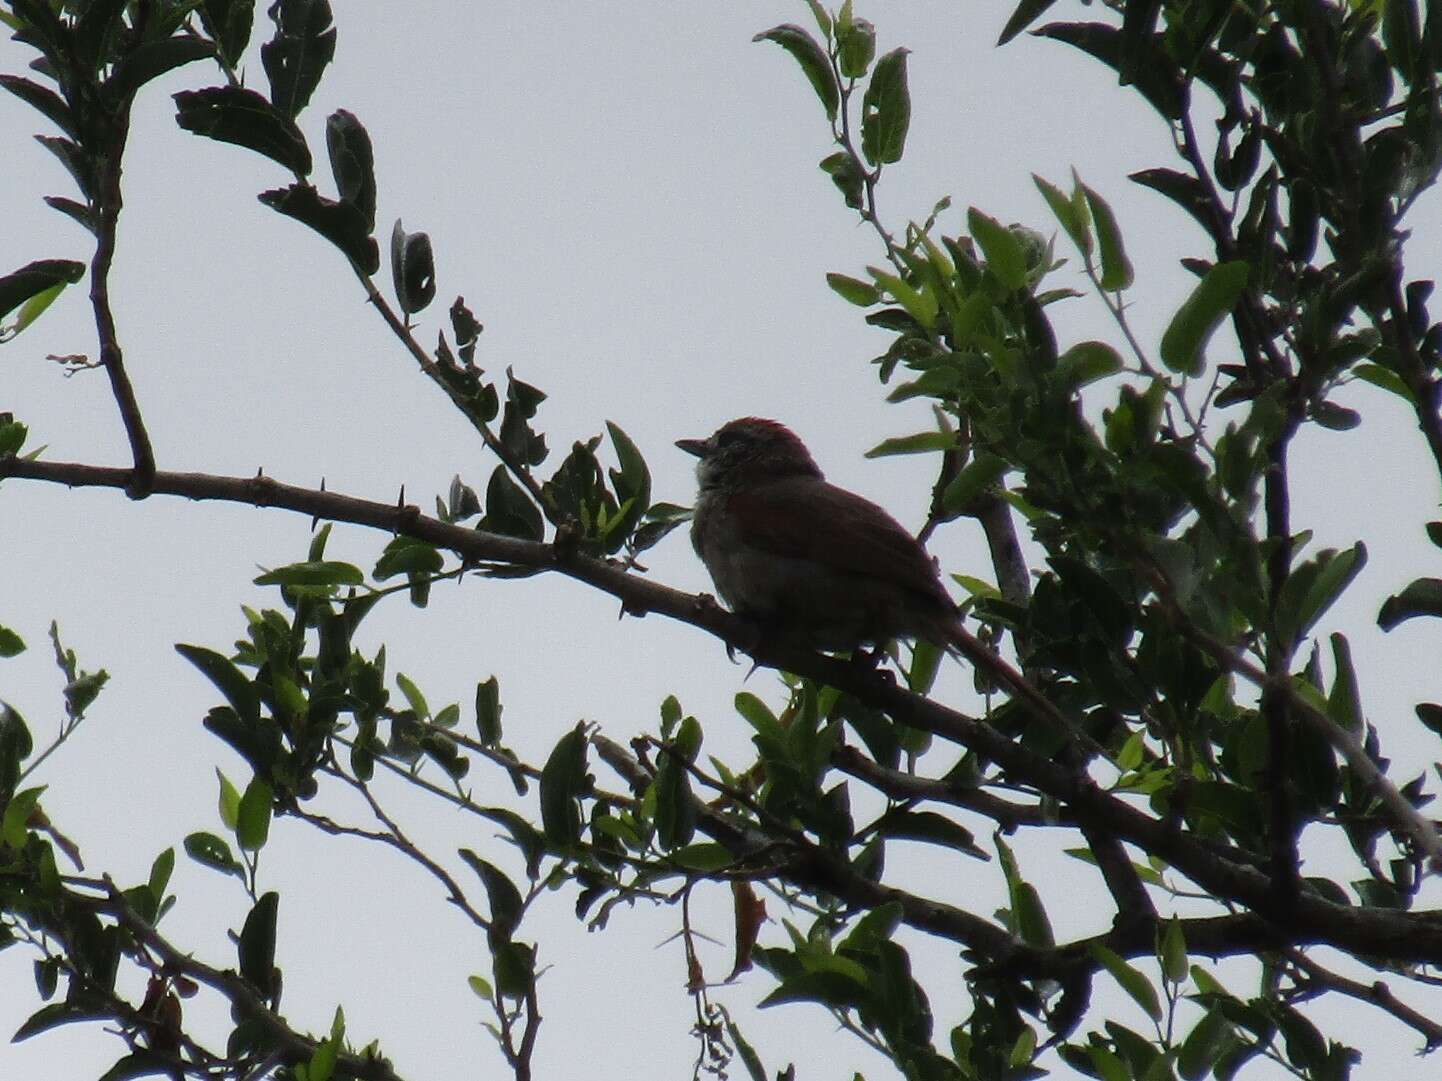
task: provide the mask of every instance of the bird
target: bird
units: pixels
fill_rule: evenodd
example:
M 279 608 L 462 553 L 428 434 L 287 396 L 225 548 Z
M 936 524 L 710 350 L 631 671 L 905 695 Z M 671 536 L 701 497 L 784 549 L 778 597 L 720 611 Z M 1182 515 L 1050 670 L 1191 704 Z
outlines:
M 965 636 L 957 609 L 941 582 L 936 564 L 917 540 L 881 507 L 857 494 L 828 483 L 803 442 L 781 422 L 757 417 L 742 417 L 726 423 L 706 439 L 680 439 L 674 445 L 697 458 L 698 491 L 691 532 L 692 543 L 722 598 L 735 613 L 758 623 L 763 630 L 819 650 L 844 652 L 901 638 L 924 639 L 946 650 Z

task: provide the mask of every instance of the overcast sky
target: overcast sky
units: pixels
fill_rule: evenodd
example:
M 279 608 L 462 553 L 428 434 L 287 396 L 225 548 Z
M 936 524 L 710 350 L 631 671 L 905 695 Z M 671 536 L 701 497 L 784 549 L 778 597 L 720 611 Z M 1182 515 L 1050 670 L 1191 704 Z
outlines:
M 924 407 L 888 407 L 869 361 L 888 341 L 826 287 L 827 270 L 858 274 L 880 254 L 815 164 L 830 149 L 822 110 L 790 58 L 751 35 L 779 22 L 809 20 L 801 2 L 698 4 L 630 3 L 338 4 L 338 53 L 302 123 L 320 159 L 326 114 L 342 106 L 362 119 L 375 145 L 381 235 L 397 217 L 433 237 L 440 291 L 420 334 L 428 342 L 459 292 L 486 326 L 477 359 L 495 373 L 507 368 L 549 393 L 537 422 L 556 452 L 617 422 L 648 455 L 656 498 L 690 503 L 693 463 L 671 445 L 746 413 L 775 416 L 798 430 L 832 480 L 882 502 L 912 528 L 922 523 L 932 477 L 924 459 L 863 460 L 876 441 L 928 425 Z M 495 463 L 385 330 L 335 250 L 253 198 L 288 178 L 269 160 L 177 130 L 169 92 L 219 81 L 199 64 L 147 89 L 135 113 L 113 290 L 129 366 L 162 468 L 272 477 L 383 500 L 404 491 L 426 510 L 456 472 L 481 488 Z M 246 767 L 198 723 L 216 694 L 172 649 L 180 641 L 225 650 L 244 628 L 239 604 L 273 605 L 278 598 L 250 584 L 257 568 L 304 559 L 309 520 L 279 512 L 14 483 L 0 491 L 0 621 L 24 635 L 31 651 L 0 666 L 0 690 L 45 741 L 60 717 L 59 681 L 44 641 L 52 617 L 86 666 L 108 668 L 113 679 L 76 739 L 43 770 L 46 810 L 84 849 L 90 869 L 137 881 L 159 851 L 195 829 L 217 829 L 215 765 L 243 785 Z M 906 157 L 881 183 L 882 212 L 895 229 L 952 195 L 944 229 L 960 232 L 966 206 L 1053 231 L 1029 173 L 1063 181 L 1073 166 L 1116 207 L 1138 275 L 1130 318 L 1152 343 L 1189 288 L 1177 256 L 1206 254 L 1196 225 L 1124 176 L 1168 161 L 1167 127 L 1137 98 L 1063 45 L 1027 39 L 993 49 L 1008 6 L 918 1 L 899 11 L 860 9 L 879 26 L 879 50 L 909 45 L 914 112 Z M 748 732 L 729 706 L 744 674 L 708 636 L 656 618 L 617 620 L 616 602 L 567 580 L 440 586 L 424 613 L 393 600 L 364 628 L 361 649 L 388 642 L 390 670 L 409 673 L 435 704 L 470 701 L 477 679 L 499 676 L 509 741 L 534 761 L 582 717 L 620 740 L 654 724 L 659 701 L 672 692 L 706 725 L 708 751 L 745 759 Z M 486 970 L 485 950 L 428 879 L 374 846 L 324 840 L 302 824 L 280 820 L 262 859 L 262 887 L 281 890 L 279 955 L 292 1023 L 320 1031 L 340 1001 L 359 1044 L 376 1037 L 407 1078 L 501 1074 L 464 976 Z M 1429 766 L 1437 748 L 1410 716 L 1435 668 L 1437 633 L 1419 622 L 1382 637 L 1373 623 L 1378 598 L 1439 565 L 1420 524 L 1436 514 L 1437 482 L 1410 417 L 1377 390 L 1360 386 L 1345 394 L 1367 417 L 1354 434 L 1306 433 L 1294 521 L 1334 547 L 1366 537 L 1372 561 L 1326 627 L 1351 634 L 1368 707 L 1403 782 Z M 549 898 L 525 932 L 542 940 L 542 1026 L 537 1077 L 685 1077 L 693 1054 L 675 909 L 619 911 L 606 934 L 585 934 L 570 917 L 571 892 Z M 0 410 L 13 410 L 52 459 L 124 465 L 127 452 L 107 383 L 98 372 L 68 378 L 45 355 L 95 352 L 82 288 L 0 353 Z M 0 102 L 0 135 L 8 149 L 0 272 L 43 257 L 90 258 L 85 234 L 39 199 L 72 192 L 58 163 L 27 136 L 44 122 L 10 98 Z M 756 972 L 721 994 L 773 1071 L 796 1057 L 802 1078 L 888 1072 L 812 1006 L 752 1014 L 771 981 Z M 164 924 L 173 941 L 222 966 L 235 963 L 224 929 L 239 926 L 248 905 L 237 884 L 181 859 L 173 886 L 181 902 Z M 77 1025 L 0 1051 L 0 1076 L 91 1077 L 121 1053 L 120 1042 Z M 1105 896 L 1056 849 L 1022 845 L 1023 869 L 1040 880 L 1060 936 L 1104 930 Z M 443 853 L 465 843 L 508 860 L 505 847 L 437 806 L 383 788 L 407 824 Z M 1334 1032 L 1369 1048 L 1366 1077 L 1412 1065 L 1416 1038 L 1368 1012 L 1365 1032 Z M 34 1006 L 28 953 L 0 953 L 0 1025 L 16 1025 Z M 710 585 L 680 531 L 646 559 L 657 579 L 695 592 Z M 966 523 L 942 531 L 931 544 L 947 570 L 989 577 L 981 535 Z M 989 916 L 1003 896 L 997 863 L 960 866 L 944 892 Z M 1055 308 L 1063 339 L 1118 338 L 1096 300 Z M 961 985 L 955 947 L 912 935 L 913 958 L 938 987 Z M 385 538 L 341 527 L 330 553 L 371 567 Z M 729 942 L 728 894 L 718 887 L 698 900 L 704 930 Z M 1412 273 L 1438 262 L 1436 228 L 1413 241 Z M 507 782 L 474 767 L 478 798 L 503 800 Z M 959 1018 L 961 998 L 940 992 L 939 1033 Z M 941 693 L 967 707 L 967 677 L 951 671 Z M 0 69 L 18 71 L 31 55 L 3 42 Z M 760 672 L 745 686 L 775 703 L 776 679 Z M 1309 852 L 1308 873 L 1347 866 L 1325 852 Z M 729 966 L 720 947 L 705 958 L 718 979 Z M 1436 223 L 1437 199 L 1429 197 L 1414 216 Z

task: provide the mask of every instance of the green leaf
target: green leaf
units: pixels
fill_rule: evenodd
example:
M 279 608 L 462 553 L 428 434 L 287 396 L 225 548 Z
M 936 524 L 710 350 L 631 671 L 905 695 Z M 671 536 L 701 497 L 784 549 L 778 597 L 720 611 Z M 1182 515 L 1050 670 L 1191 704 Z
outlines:
M 1078 184 L 1083 194 L 1096 228 L 1101 268 L 1100 284 L 1103 290 L 1118 291 L 1130 288 L 1134 280 L 1133 268 L 1125 253 L 1121 233 L 1111 208 L 1101 196 L 1078 180 Z
M 7 627 L 0 626 L 0 658 L 8 658 L 16 656 L 23 652 L 26 648 L 24 641 L 16 632 Z
M 306 177 L 312 170 L 311 155 L 303 135 L 290 117 L 280 112 L 259 93 L 245 88 L 226 86 L 177 93 L 173 96 L 177 107 L 177 123 L 183 129 L 209 138 L 242 146 L 262 154 L 284 166 L 298 177 Z
M 524 998 L 535 984 L 535 947 L 517 942 L 509 941 L 493 947 L 494 974 L 499 995 L 515 999 Z
M 267 571 L 254 580 L 254 584 L 260 586 L 280 585 L 285 586 L 356 586 L 364 583 L 364 576 L 360 569 L 348 563 L 317 560 L 297 563 Z
M 1355 377 L 1394 394 L 1410 405 L 1415 402 L 1415 398 L 1403 379 L 1395 372 L 1376 363 L 1366 362 L 1354 365 L 1351 372 Z
M 1213 1005 L 1182 1042 L 1178 1055 L 1177 1064 L 1181 1076 L 1188 1081 L 1197 1081 L 1208 1076 L 1221 1053 L 1225 1050 L 1232 1035 L 1233 1028 L 1220 1007 Z
M 831 17 L 823 5 L 817 0 L 806 0 L 819 29 L 823 35 L 829 40 L 831 36 L 833 24 Z
M 238 941 L 239 974 L 254 985 L 269 1000 L 277 990 L 274 956 L 279 895 L 273 890 L 262 895 L 246 917 Z
M 1156 990 L 1144 974 L 1131 966 L 1117 954 L 1104 946 L 1093 944 L 1088 948 L 1091 954 L 1148 1015 L 1153 1021 L 1160 1021 L 1163 1015 Z
M 241 797 L 239 792 L 225 774 L 217 767 L 216 772 L 219 783 L 218 810 L 222 823 L 233 832 L 236 828 L 239 820 Z
M 470 988 L 477 996 L 486 1001 L 491 1001 L 494 995 L 492 985 L 482 977 L 478 975 L 467 976 L 467 983 Z
M 372 572 L 372 576 L 378 581 L 384 581 L 401 574 L 412 575 L 428 575 L 438 573 L 444 566 L 443 556 L 437 548 L 427 542 L 404 536 L 397 536 L 387 545 Z
M 980 453 L 949 482 L 942 494 L 942 509 L 949 514 L 963 513 L 979 496 L 993 485 L 1007 472 L 1009 465 L 1005 460 L 986 452 Z
M 955 449 L 957 442 L 955 432 L 927 431 L 906 436 L 889 438 L 864 453 L 866 458 L 877 458 L 889 456 L 945 451 Z
M 412 680 L 403 673 L 396 673 L 396 682 L 411 709 L 420 717 L 424 719 L 431 716 L 430 709 L 424 695 Z
M 1093 250 L 1093 242 L 1090 226 L 1090 215 L 1085 213 L 1083 204 L 1070 198 L 1057 187 L 1036 174 L 1032 174 L 1033 181 L 1061 226 L 1085 258 L 1089 258 Z M 1049 4 L 1055 0 L 1046 0 Z
M 540 797 L 543 827 L 548 843 L 557 848 L 570 848 L 579 843 L 581 835 L 581 818 L 577 800 L 588 790 L 590 779 L 586 771 L 587 743 L 583 724 L 579 724 L 559 740 L 544 766 L 540 780 Z
M 1157 954 L 1164 978 L 1173 985 L 1180 985 L 1188 976 L 1188 962 L 1185 938 L 1180 921 L 1174 916 L 1166 921 L 1158 940 Z
M 1352 662 L 1349 643 L 1342 633 L 1334 633 L 1330 636 L 1335 674 L 1333 685 L 1327 701 L 1327 715 L 1344 730 L 1357 734 L 1361 732 L 1362 712 L 1358 682 Z
M 994 219 L 972 206 L 968 211 L 968 229 L 982 251 L 988 268 L 1006 289 L 1015 290 L 1025 285 L 1027 273 L 1026 256 L 1021 244 L 1015 234 Z
M 830 287 L 847 301 L 857 306 L 866 307 L 876 304 L 880 299 L 880 292 L 872 284 L 838 273 L 827 273 L 826 279 Z
M 618 460 L 620 470 L 607 470 L 618 503 L 623 509 L 606 527 L 607 548 L 615 551 L 641 520 L 650 506 L 651 490 L 651 477 L 645 461 L 635 444 L 617 424 L 607 420 L 606 426 Z
M 5 276 L 0 278 L 0 319 L 32 299 L 49 295 L 42 305 L 48 305 L 65 285 L 78 282 L 85 273 L 85 264 L 69 260 L 48 259 L 34 261 Z M 18 326 L 8 333 L 17 333 L 22 327 Z M 37 312 L 26 322 L 33 322 Z
M 5 413 L 0 415 L 0 457 L 9 454 L 18 454 L 23 446 L 28 435 L 28 429 L 26 425 L 11 418 L 11 414 Z
M 495 746 L 501 739 L 501 718 L 503 707 L 499 699 L 498 679 L 494 676 L 477 684 L 475 701 L 478 731 L 481 742 L 487 746 Z
M 781 742 L 785 741 L 785 732 L 780 723 L 768 707 L 755 695 L 749 692 L 738 692 L 734 699 L 734 708 L 756 731 L 759 735 Z
M 694 833 L 697 821 L 696 802 L 692 792 L 687 771 L 672 755 L 665 755 L 660 762 L 654 783 L 656 798 L 656 810 L 655 817 L 657 838 L 662 848 L 669 851 L 688 845 Z
M 1420 578 L 1413 581 L 1399 593 L 1391 596 L 1383 603 L 1377 621 L 1382 630 L 1389 631 L 1408 619 L 1419 617 L 1442 617 L 1442 579 L 1432 578 Z
M 276 25 L 275 35 L 261 50 L 262 62 L 270 84 L 270 99 L 277 109 L 290 118 L 296 117 L 307 105 L 319 82 L 324 69 L 334 56 L 337 32 L 332 25 L 332 15 L 329 0 L 277 0 L 268 12 Z
M 152 864 L 147 884 L 149 889 L 154 896 L 157 905 L 163 903 L 167 887 L 174 868 L 175 860 L 175 849 L 171 846 L 158 855 Z
M 254 686 L 229 659 L 211 650 L 193 645 L 177 644 L 176 650 L 200 670 L 221 692 L 244 724 L 253 726 L 259 722 L 259 699 Z
M 520 891 L 500 869 L 483 859 L 470 849 L 462 848 L 458 852 L 465 863 L 479 876 L 487 893 L 491 921 L 490 936 L 493 943 L 510 939 L 519 923 L 524 909 L 524 903 Z
M 214 869 L 229 873 L 243 874 L 243 868 L 233 857 L 228 843 L 220 837 L 208 832 L 201 831 L 188 834 L 184 840 L 183 846 L 188 856 L 197 862 Z
M 1081 342 L 1071 347 L 1058 359 L 1057 376 L 1063 386 L 1074 390 L 1116 373 L 1124 368 L 1122 358 L 1114 348 L 1106 343 L 1094 340 Z
M 911 317 L 928 330 L 934 328 L 940 304 L 928 284 L 924 282 L 914 286 L 896 275 L 877 267 L 868 266 L 867 270 L 875 280 Z
M 897 48 L 878 59 L 863 99 L 862 112 L 862 151 L 868 162 L 875 166 L 897 162 L 903 154 L 910 121 L 911 105 L 907 80 L 907 48 Z
M 1162 338 L 1160 352 L 1162 361 L 1170 370 L 1198 377 L 1204 370 L 1203 350 L 1209 338 L 1235 306 L 1245 287 L 1249 273 L 1248 264 L 1242 260 L 1213 265 L 1173 317 Z
M 237 814 L 236 836 L 239 846 L 246 851 L 259 851 L 266 844 L 273 808 L 274 792 L 266 782 L 257 777 L 252 779 L 240 801 Z
M 852 19 L 844 31 L 838 30 L 837 38 L 838 50 L 838 65 L 843 76 L 850 79 L 856 79 L 864 76 L 874 57 L 876 36 L 874 26 L 866 19 Z
M 1037 1043 L 1036 1031 L 1029 1026 L 1024 1026 L 1013 1045 L 1008 1058 L 1009 1065 L 1014 1068 L 1028 1065 L 1035 1056 Z
M 735 863 L 735 856 L 723 845 L 713 842 L 697 842 L 675 849 L 667 854 L 667 860 L 685 869 L 703 874 L 709 874 L 723 870 Z
M 15 320 L 9 327 L 0 328 L 0 341 L 8 340 L 22 332 L 35 322 L 63 291 L 65 287 L 64 283 L 58 283 L 33 296 L 22 304 Z
M 753 42 L 770 41 L 779 45 L 795 58 L 824 106 L 829 119 L 836 120 L 840 101 L 839 89 L 827 54 L 808 31 L 794 24 L 783 24 L 753 36 Z
M 23 790 L 14 794 L 5 807 L 3 816 L 0 820 L 0 841 L 16 851 L 25 847 L 29 821 L 46 786 L 39 786 Z

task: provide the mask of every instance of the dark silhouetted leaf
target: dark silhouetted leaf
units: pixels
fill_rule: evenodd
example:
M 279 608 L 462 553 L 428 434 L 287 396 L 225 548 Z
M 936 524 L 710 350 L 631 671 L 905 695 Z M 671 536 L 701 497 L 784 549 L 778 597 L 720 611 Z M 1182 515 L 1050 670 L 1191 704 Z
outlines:
M 79 126 L 65 101 L 53 91 L 29 79 L 9 74 L 0 74 L 0 86 L 9 91 L 39 111 L 70 137 L 78 141 L 80 137 Z
M 495 943 L 510 939 L 520 921 L 524 906 L 520 891 L 499 868 L 485 860 L 469 849 L 461 847 L 459 855 L 481 879 L 487 893 L 491 919 L 490 942 Z
M 0 319 L 30 299 L 51 289 L 79 281 L 87 269 L 83 263 L 67 260 L 36 260 L 10 274 L 0 278 Z
M 424 233 L 406 233 L 400 219 L 396 219 L 391 238 L 391 262 L 393 281 L 399 305 L 408 316 L 424 309 L 433 300 L 436 290 L 433 255 L 428 235 Z
M 996 42 L 998 46 L 1004 45 L 1025 29 L 1055 3 L 1055 0 L 1022 0 L 1009 18 Z
M 1154 168 L 1129 174 L 1130 179 L 1163 195 L 1190 215 L 1210 233 L 1211 228 L 1210 199 L 1203 185 L 1192 176 L 1167 168 Z
M 851 154 L 844 151 L 836 151 L 820 161 L 820 168 L 828 174 L 837 188 L 843 195 L 846 205 L 852 209 L 860 209 L 863 205 L 865 174 L 857 161 Z
M 229 67 L 234 68 L 249 42 L 253 24 L 254 0 L 203 0 L 199 8 L 200 18 L 205 29 L 216 42 L 221 59 Z
M 94 161 L 78 144 L 69 139 L 56 136 L 37 135 L 36 140 L 54 155 L 71 175 L 80 191 L 88 200 L 92 199 L 97 186 Z
M 309 226 L 339 248 L 347 258 L 367 275 L 373 275 L 380 267 L 379 247 L 371 235 L 363 214 L 355 205 L 325 199 L 309 184 L 297 183 L 285 188 L 262 192 L 258 197 L 262 203 Z
M 823 104 L 829 118 L 833 120 L 837 117 L 840 98 L 836 80 L 826 53 L 811 35 L 804 28 L 791 24 L 784 24 L 755 35 L 753 41 L 771 41 L 781 46 L 795 58 Z
M 1399 593 L 1389 597 L 1382 606 L 1377 621 L 1382 630 L 1389 631 L 1408 619 L 1419 617 L 1442 617 L 1442 579 L 1432 578 L 1420 578 L 1413 581 Z
M 177 106 L 177 122 L 181 128 L 214 139 L 249 148 L 274 160 L 299 177 L 307 176 L 312 168 L 312 159 L 304 138 L 292 119 L 279 111 L 259 93 L 248 89 L 227 86 L 178 93 L 173 96 Z
M 376 188 L 372 145 L 367 132 L 354 115 L 345 110 L 337 110 L 327 120 L 327 149 L 341 202 L 355 207 L 360 213 L 369 232 L 374 230 L 376 203 Z
M 185 37 L 169 37 L 160 40 L 145 42 L 129 53 L 117 65 L 109 82 L 119 96 L 126 98 L 133 96 L 142 86 L 174 69 L 194 61 L 214 56 L 215 50 L 211 43 L 202 39 Z
M 276 0 L 267 13 L 277 26 L 273 39 L 261 48 L 262 62 L 271 87 L 270 101 L 286 116 L 294 118 L 305 108 L 318 84 L 324 69 L 334 56 L 337 32 L 332 25 L 332 12 L 328 0 Z
M 487 680 L 477 684 L 475 703 L 477 715 L 477 724 L 479 736 L 482 743 L 488 746 L 495 746 L 501 738 L 501 718 L 503 707 L 499 699 L 499 690 L 497 677 L 493 676 Z
M 543 825 L 547 842 L 557 848 L 569 848 L 579 843 L 581 835 L 581 818 L 577 800 L 589 789 L 590 779 L 586 770 L 587 742 L 583 725 L 579 724 L 558 741 L 544 766 L 540 780 L 540 797 Z
M 207 648 L 177 643 L 176 650 L 200 670 L 219 689 L 242 722 L 251 725 L 256 724 L 259 718 L 259 700 L 255 687 L 229 659 Z
M 242 977 L 249 981 L 269 1000 L 277 991 L 274 957 L 279 894 L 271 891 L 262 895 L 247 916 L 239 936 L 238 947 L 239 970 Z
M 1134 43 L 1124 51 L 1123 34 L 1120 29 L 1103 23 L 1052 23 L 1037 29 L 1033 34 L 1067 43 L 1087 53 L 1116 71 L 1120 80 L 1133 82 L 1151 105 L 1168 120 L 1180 119 L 1185 107 L 1185 90 L 1178 69 L 1152 35 Z

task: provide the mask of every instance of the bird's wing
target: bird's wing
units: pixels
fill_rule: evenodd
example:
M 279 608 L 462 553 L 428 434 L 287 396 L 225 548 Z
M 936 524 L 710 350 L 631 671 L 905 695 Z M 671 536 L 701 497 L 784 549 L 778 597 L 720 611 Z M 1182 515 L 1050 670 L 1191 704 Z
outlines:
M 841 571 L 889 582 L 950 605 L 931 559 L 920 544 L 882 508 L 860 496 L 823 482 L 798 477 L 738 491 L 731 496 L 728 509 L 734 515 L 742 537 L 752 546 L 779 555 L 812 560 Z

